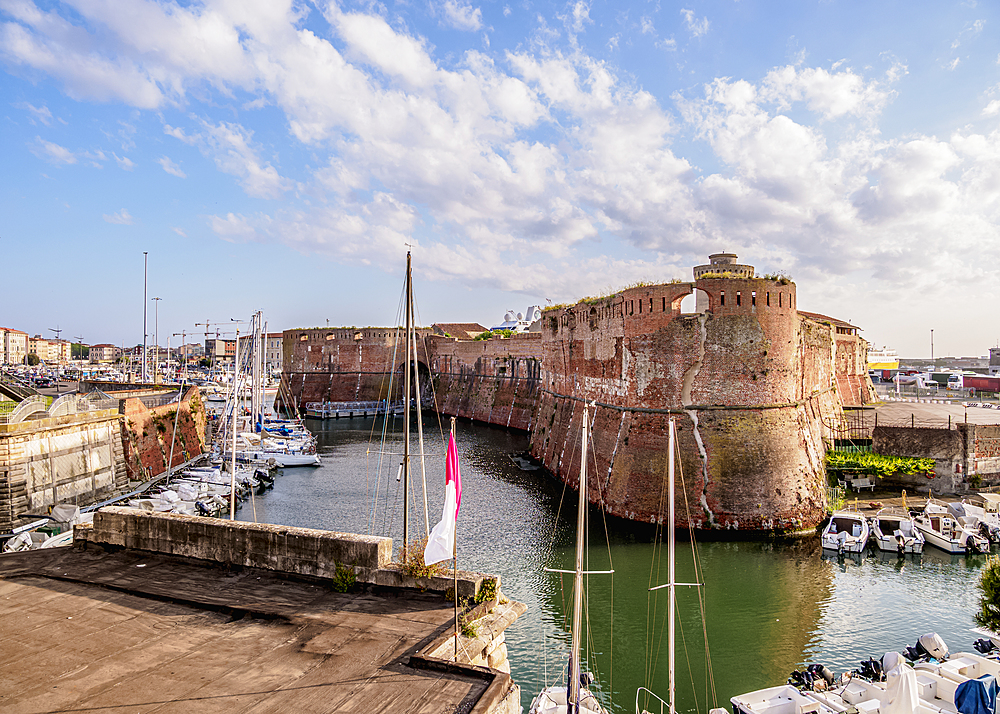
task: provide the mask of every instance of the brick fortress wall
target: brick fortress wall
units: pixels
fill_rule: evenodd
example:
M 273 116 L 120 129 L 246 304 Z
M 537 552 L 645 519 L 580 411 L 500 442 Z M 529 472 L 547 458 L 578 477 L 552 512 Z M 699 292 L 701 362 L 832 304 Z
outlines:
M 531 451 L 556 477 L 576 487 L 579 467 L 580 421 L 584 402 L 596 401 L 593 456 L 589 471 L 591 496 L 613 515 L 649 522 L 663 517 L 668 418 L 676 418 L 681 468 L 695 526 L 765 530 L 809 528 L 824 514 L 824 438 L 845 404 L 869 402 L 864 340 L 838 334 L 835 325 L 798 314 L 794 283 L 758 278 L 709 276 L 693 282 L 637 287 L 606 297 L 544 312 L 540 332 L 484 340 L 456 339 L 421 330 L 418 348 L 421 371 L 431 376 L 439 412 L 532 432 Z M 402 347 L 396 348 L 396 328 L 286 330 L 284 384 L 292 401 L 366 401 L 386 398 L 391 377 L 394 399 L 401 393 Z M 681 301 L 698 290 L 699 313 L 681 314 Z M 430 405 L 430 380 L 424 380 L 424 405 Z M 684 513 L 682 496 L 678 496 L 678 513 Z

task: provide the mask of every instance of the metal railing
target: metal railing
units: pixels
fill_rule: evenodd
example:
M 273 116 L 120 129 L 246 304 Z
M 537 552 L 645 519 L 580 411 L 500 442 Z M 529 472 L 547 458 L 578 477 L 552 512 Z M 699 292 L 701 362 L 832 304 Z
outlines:
M 21 401 L 9 414 L 0 416 L 0 423 L 7 424 L 19 423 L 32 414 L 40 412 L 45 412 L 48 401 L 46 397 L 39 395 L 32 395 Z

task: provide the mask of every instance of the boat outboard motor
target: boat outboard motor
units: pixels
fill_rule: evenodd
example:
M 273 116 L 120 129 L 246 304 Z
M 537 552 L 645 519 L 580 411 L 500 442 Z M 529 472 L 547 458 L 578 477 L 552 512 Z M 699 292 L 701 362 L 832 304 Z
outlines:
M 991 639 L 977 639 L 973 644 L 974 648 L 981 654 L 988 657 L 997 658 L 1000 654 L 1000 649 Z
M 941 637 L 936 633 L 929 633 L 920 637 L 914 647 L 907 647 L 904 656 L 911 661 L 934 659 L 940 661 L 944 661 L 948 659 L 950 653 L 948 647 Z
M 811 664 L 807 666 L 806 671 L 813 676 L 814 680 L 823 680 L 828 687 L 834 685 L 835 677 L 834 673 L 827 667 L 821 664 Z
M 205 516 L 212 516 L 212 511 L 206 504 L 199 500 L 195 502 L 196 508 L 200 515 Z
M 860 662 L 860 668 L 853 670 L 854 674 L 862 678 L 872 682 L 879 682 L 884 681 L 885 677 L 884 670 L 880 659 L 875 659 L 870 657 L 866 660 Z

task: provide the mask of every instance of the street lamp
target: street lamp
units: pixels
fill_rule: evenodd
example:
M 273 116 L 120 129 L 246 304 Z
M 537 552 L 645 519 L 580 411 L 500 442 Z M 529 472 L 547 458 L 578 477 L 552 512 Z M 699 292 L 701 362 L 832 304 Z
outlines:
M 155 302 L 154 334 L 154 348 L 156 351 L 156 355 L 154 359 L 154 384 L 158 384 L 158 364 L 159 360 L 158 339 L 158 302 L 163 299 L 159 297 L 154 297 L 150 300 Z
M 143 344 L 142 359 L 142 382 L 147 383 L 147 309 L 145 304 L 147 300 L 147 278 L 148 252 L 143 252 L 144 258 L 144 281 L 143 304 Z

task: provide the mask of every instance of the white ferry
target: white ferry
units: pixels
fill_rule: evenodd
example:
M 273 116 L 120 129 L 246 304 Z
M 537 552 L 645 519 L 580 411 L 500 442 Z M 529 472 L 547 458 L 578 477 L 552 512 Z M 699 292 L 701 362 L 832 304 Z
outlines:
M 885 347 L 880 348 L 870 348 L 868 351 L 868 370 L 876 370 L 899 369 L 899 359 L 898 354 L 895 350 Z

